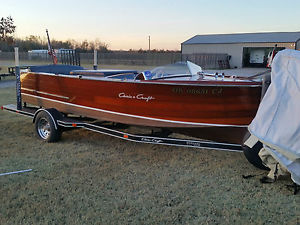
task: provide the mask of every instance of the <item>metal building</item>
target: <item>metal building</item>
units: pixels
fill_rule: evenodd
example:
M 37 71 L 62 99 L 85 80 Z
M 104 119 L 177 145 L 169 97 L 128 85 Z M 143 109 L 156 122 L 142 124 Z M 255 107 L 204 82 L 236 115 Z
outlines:
M 181 44 L 181 49 L 183 60 L 190 60 L 205 68 L 237 68 L 255 66 L 257 67 L 266 65 L 268 53 L 277 45 L 279 51 L 284 48 L 300 50 L 300 32 L 269 32 L 267 33 L 246 33 L 228 34 L 206 35 L 197 35 L 187 40 Z

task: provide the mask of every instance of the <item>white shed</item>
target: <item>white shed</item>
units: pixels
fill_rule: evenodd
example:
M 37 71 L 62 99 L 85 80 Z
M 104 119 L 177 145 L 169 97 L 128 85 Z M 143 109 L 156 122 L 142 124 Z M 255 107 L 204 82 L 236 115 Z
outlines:
M 196 63 L 205 68 L 218 67 L 220 66 L 220 62 L 226 61 L 231 68 L 237 68 L 253 66 L 257 67 L 266 65 L 268 53 L 273 49 L 276 44 L 279 49 L 291 49 L 300 50 L 300 32 L 270 32 L 266 33 L 247 33 L 225 34 L 203 35 L 197 35 L 187 40 L 181 44 L 181 51 L 184 60 L 188 59 Z M 200 65 L 205 64 L 207 65 Z

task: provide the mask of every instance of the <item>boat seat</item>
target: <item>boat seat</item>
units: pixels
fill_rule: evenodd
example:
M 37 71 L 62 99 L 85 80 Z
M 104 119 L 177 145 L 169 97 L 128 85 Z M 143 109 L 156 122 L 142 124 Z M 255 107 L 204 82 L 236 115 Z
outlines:
M 135 78 L 135 80 L 145 80 L 145 77 L 143 73 L 139 73 Z
M 152 76 L 151 72 L 149 71 L 144 71 L 140 73 L 133 79 L 136 80 L 150 80 Z

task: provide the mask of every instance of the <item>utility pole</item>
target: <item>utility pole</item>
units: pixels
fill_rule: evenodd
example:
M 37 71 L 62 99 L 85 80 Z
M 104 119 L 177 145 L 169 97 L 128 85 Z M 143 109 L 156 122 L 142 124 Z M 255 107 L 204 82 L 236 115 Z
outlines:
M 148 36 L 149 48 L 149 53 L 151 49 L 150 46 L 150 35 Z
M 98 62 L 97 57 L 97 51 L 98 50 L 94 49 L 94 62 L 93 69 L 96 70 L 97 70 L 97 66 Z

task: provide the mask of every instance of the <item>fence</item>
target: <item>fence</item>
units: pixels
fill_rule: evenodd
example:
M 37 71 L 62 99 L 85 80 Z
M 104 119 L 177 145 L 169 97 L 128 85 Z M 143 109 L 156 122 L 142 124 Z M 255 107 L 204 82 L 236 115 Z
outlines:
M 181 54 L 177 52 L 157 53 L 148 52 L 144 53 L 130 52 L 111 52 L 107 53 L 98 53 L 98 64 L 115 65 L 113 64 L 124 65 L 140 65 L 155 66 L 173 63 L 181 60 Z M 50 63 L 52 61 L 50 56 L 46 53 L 26 53 L 22 52 L 24 53 L 20 53 L 20 60 L 23 61 L 37 62 L 41 61 L 45 61 Z M 93 53 L 80 53 L 81 64 L 89 64 L 93 65 L 93 61 L 94 57 Z M 0 60 L 14 61 L 14 52 L 0 52 Z M 59 62 L 61 61 L 61 55 L 57 54 Z
M 147 53 L 125 52 L 110 52 L 108 53 L 99 53 L 98 56 L 98 64 L 111 64 L 134 65 L 143 65 L 152 66 L 168 64 L 176 62 L 181 60 L 181 54 L 179 53 L 153 53 L 151 52 Z M 86 63 L 91 64 L 93 63 L 93 53 L 81 53 L 80 56 L 82 63 Z
M 182 56 L 182 60 L 188 60 L 195 63 L 195 64 L 199 65 L 204 69 L 226 69 L 230 68 L 229 61 L 229 55 L 227 54 L 212 54 L 206 53 L 208 54 L 203 53 L 195 54 L 197 53 L 193 54 L 183 54 Z
M 225 54 L 183 54 L 181 57 L 181 53 L 177 52 L 166 52 L 162 53 L 144 52 L 141 53 L 137 52 L 111 52 L 107 53 L 98 53 L 98 65 L 129 65 L 154 66 L 158 66 L 172 63 L 183 60 L 188 60 L 195 63 L 199 65 L 204 69 L 226 69 L 230 67 L 229 62 L 229 55 Z M 32 54 L 22 52 L 24 53 L 20 53 L 20 60 L 26 62 L 26 64 L 30 64 L 36 62 L 46 62 L 51 63 L 51 57 L 46 53 L 36 53 Z M 94 58 L 93 53 L 80 53 L 80 58 L 81 64 L 85 64 L 93 65 L 93 60 Z M 0 60 L 14 61 L 14 52 L 0 52 Z M 60 63 L 62 60 L 62 54 L 56 54 Z
M 20 60 L 25 61 L 37 60 L 38 61 L 51 60 L 50 56 L 48 54 L 42 53 L 36 53 L 33 55 L 30 54 L 26 52 L 19 52 L 19 56 Z M 13 52 L 0 52 L 0 60 L 10 61 L 14 61 L 15 57 L 15 53 Z

